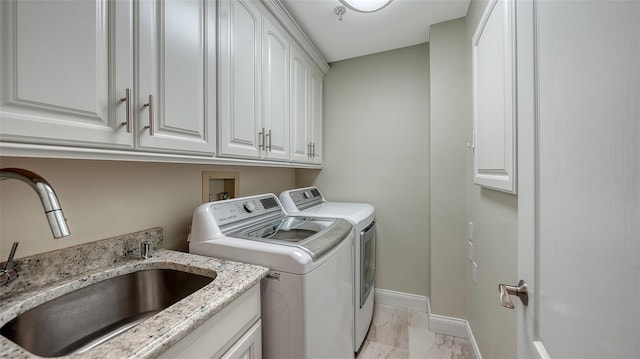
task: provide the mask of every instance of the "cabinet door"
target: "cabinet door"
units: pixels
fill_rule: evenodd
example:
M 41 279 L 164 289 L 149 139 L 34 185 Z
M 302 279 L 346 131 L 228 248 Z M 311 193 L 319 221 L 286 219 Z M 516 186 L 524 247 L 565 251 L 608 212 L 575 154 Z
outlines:
M 253 327 L 248 330 L 233 346 L 222 356 L 222 359 L 258 359 L 262 358 L 261 320 L 258 320 Z
M 318 70 L 312 68 L 310 72 L 310 91 L 309 95 L 310 107 L 310 123 L 309 127 L 310 131 L 310 141 L 312 145 L 310 159 L 312 163 L 318 164 L 322 164 L 322 142 L 323 100 L 323 74 Z
M 291 66 L 291 160 L 298 162 L 309 162 L 311 143 L 309 136 L 309 118 L 310 114 L 309 105 L 309 66 L 308 62 L 296 47 L 292 47 Z
M 514 14 L 515 8 L 512 1 L 496 0 L 490 2 L 474 34 L 472 47 L 473 91 L 473 120 L 474 134 L 473 173 L 474 183 L 485 187 L 516 194 L 516 171 L 517 167 L 516 140 L 516 121 L 515 64 L 515 29 Z
M 127 149 L 133 147 L 133 137 L 121 123 L 125 121 L 126 103 L 119 100 L 125 96 L 126 89 L 132 89 L 132 25 L 130 20 L 133 7 L 131 1 L 84 0 L 28 1 L 4 0 L 0 2 L 1 29 L 0 34 L 0 116 L 1 122 L 0 137 L 1 141 L 32 143 L 57 144 L 85 147 L 103 147 Z
M 262 134 L 261 103 L 261 39 L 262 35 L 261 18 L 261 13 L 250 1 L 236 0 L 223 0 L 219 2 L 220 42 L 219 58 L 220 64 L 220 90 L 219 103 L 220 109 L 219 128 L 220 134 L 219 138 L 220 154 L 225 155 L 248 157 L 259 157 L 264 138 Z
M 264 111 L 263 116 L 264 127 L 267 132 L 264 157 L 271 159 L 284 160 L 289 159 L 289 58 L 289 43 L 279 28 L 272 24 L 268 17 L 263 17 L 263 85 L 262 98 Z
M 135 105 L 138 122 L 136 130 L 139 137 L 139 145 L 140 149 L 194 153 L 213 154 L 214 148 L 216 111 L 215 90 L 216 57 L 215 16 L 215 2 L 206 0 L 139 0 L 138 82 Z

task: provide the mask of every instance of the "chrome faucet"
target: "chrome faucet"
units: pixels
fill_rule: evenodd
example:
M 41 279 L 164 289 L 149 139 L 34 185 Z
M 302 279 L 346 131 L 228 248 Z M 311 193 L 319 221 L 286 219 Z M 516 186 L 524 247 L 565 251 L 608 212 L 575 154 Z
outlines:
M 30 171 L 17 168 L 5 168 L 0 170 L 0 180 L 13 179 L 19 180 L 27 184 L 36 191 L 40 199 L 54 238 L 61 238 L 69 235 L 70 233 L 56 194 L 50 184 L 42 177 Z M 15 270 L 11 268 L 17 246 L 17 242 L 13 244 L 9 259 L 4 269 L 0 273 L 0 284 L 7 284 L 16 277 Z
M 34 189 L 38 195 L 43 206 L 45 214 L 48 220 L 54 238 L 60 238 L 70 235 L 63 213 L 56 195 L 50 184 L 42 177 L 30 171 L 16 168 L 5 168 L 0 170 L 0 180 L 11 179 L 19 180 L 26 183 Z

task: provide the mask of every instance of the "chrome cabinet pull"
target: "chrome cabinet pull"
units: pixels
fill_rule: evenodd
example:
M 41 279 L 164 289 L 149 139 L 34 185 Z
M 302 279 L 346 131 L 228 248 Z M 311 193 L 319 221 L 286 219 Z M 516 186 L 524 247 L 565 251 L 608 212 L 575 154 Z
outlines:
M 307 154 L 308 158 L 312 158 L 312 142 L 309 142 L 308 146 L 307 144 Z
M 266 135 L 268 145 L 266 146 L 266 150 L 269 152 L 273 151 L 272 150 L 272 131 L 270 128 L 268 132 Z
M 130 89 L 126 87 L 125 93 L 125 97 L 121 98 L 121 102 L 125 102 L 125 122 L 120 123 L 122 126 L 126 125 L 126 132 L 129 133 L 131 132 L 131 128 L 130 113 L 131 109 L 130 103 L 131 105 L 130 96 Z
M 315 148 L 315 143 L 312 143 L 311 148 L 312 151 L 310 152 L 312 152 L 311 157 L 314 158 L 316 157 Z
M 265 130 L 263 127 L 261 132 L 259 132 L 259 144 L 258 148 L 264 150 L 265 148 Z
M 154 131 L 153 110 L 153 96 L 149 95 L 148 103 L 147 103 L 142 106 L 147 107 L 148 107 L 149 115 L 149 124 L 145 126 L 144 125 L 144 129 L 149 129 L 149 135 L 153 136 L 154 135 Z
M 524 281 L 520 280 L 517 286 L 513 286 L 502 284 L 498 284 L 499 294 L 499 301 L 502 306 L 514 310 L 515 306 L 510 297 L 510 295 L 514 295 L 518 297 L 522 302 L 525 306 L 528 305 L 528 287 Z

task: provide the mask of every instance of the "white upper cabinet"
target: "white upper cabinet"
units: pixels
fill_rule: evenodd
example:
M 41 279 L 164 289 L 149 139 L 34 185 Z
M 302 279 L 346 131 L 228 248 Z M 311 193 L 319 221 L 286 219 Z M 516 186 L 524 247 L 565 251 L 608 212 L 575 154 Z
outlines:
M 313 66 L 311 66 L 310 77 L 309 97 L 310 105 L 310 127 L 309 125 L 310 133 L 311 151 L 310 162 L 316 164 L 322 164 L 322 146 L 323 116 L 323 84 L 324 74 Z
M 220 78 L 220 154 L 229 156 L 280 160 L 289 161 L 289 41 L 283 32 L 257 2 L 242 0 L 221 0 L 220 5 Z
M 264 154 L 268 159 L 289 160 L 289 128 L 290 124 L 289 107 L 289 42 L 282 31 L 271 22 L 266 16 L 263 20 L 263 92 L 263 118 L 266 135 Z
M 1 60 L 2 90 L 0 115 L 2 120 L 1 141 L 25 143 L 140 150 L 173 153 L 213 155 L 215 147 L 216 85 L 215 73 L 216 65 L 215 3 L 204 0 L 143 0 L 137 1 L 75 0 L 1 1 L 3 55 Z M 134 18 L 134 5 L 139 10 Z
M 240 0 L 223 0 L 219 2 L 220 19 L 219 24 L 220 28 L 219 77 L 220 85 L 219 104 L 220 108 L 219 129 L 219 154 L 246 157 L 259 157 L 264 138 L 262 127 L 261 95 L 262 15 L 252 2 Z
M 133 10 L 132 1 L 109 2 L 105 0 L 31 1 L 2 0 L 0 4 L 0 16 L 2 27 L 0 31 L 0 46 L 2 54 L 0 58 L 0 140 L 12 142 L 58 144 L 86 147 L 103 147 L 129 149 L 134 145 L 134 138 L 121 123 L 125 122 L 126 104 L 119 100 L 125 97 L 126 89 L 133 89 L 132 25 L 129 20 Z
M 330 68 L 278 0 L 0 0 L 0 149 L 5 156 L 49 157 L 206 163 L 269 163 L 276 166 L 313 167 L 321 163 L 322 89 L 323 76 Z
M 139 8 L 138 37 L 137 87 L 135 92 L 134 115 L 138 120 L 136 130 L 139 135 L 139 148 L 147 150 L 168 150 L 180 152 L 213 154 L 215 147 L 216 91 L 216 6 L 214 1 L 200 0 L 141 0 L 137 3 Z
M 291 62 L 291 112 L 292 116 L 291 123 L 291 160 L 297 162 L 322 164 L 322 106 L 323 74 L 313 66 L 311 62 L 305 57 L 301 51 L 294 47 L 292 51 Z
M 473 173 L 474 183 L 485 187 L 516 194 L 516 117 L 515 68 L 514 64 L 515 54 L 514 0 L 491 0 L 474 34 L 472 46 L 473 74 L 473 149 Z

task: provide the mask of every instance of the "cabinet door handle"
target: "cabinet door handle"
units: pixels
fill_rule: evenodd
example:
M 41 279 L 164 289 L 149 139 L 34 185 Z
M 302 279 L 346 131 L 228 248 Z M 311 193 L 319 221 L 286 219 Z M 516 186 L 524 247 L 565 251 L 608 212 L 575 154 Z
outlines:
M 310 158 L 311 158 L 312 153 L 311 152 L 311 142 L 309 142 L 307 146 L 307 157 Z
M 312 153 L 311 157 L 314 158 L 316 157 L 315 148 L 315 143 L 312 143 L 311 149 L 313 150 L 311 151 Z
M 144 129 L 149 129 L 149 135 L 152 136 L 154 135 L 154 131 L 153 110 L 153 96 L 149 95 L 148 103 L 147 103 L 142 106 L 147 107 L 148 107 L 149 115 L 149 124 L 145 126 L 144 125 Z
M 121 98 L 121 102 L 125 102 L 125 121 L 120 124 L 124 126 L 126 125 L 126 132 L 129 133 L 131 132 L 131 126 L 130 113 L 131 109 L 130 103 L 131 105 L 130 96 L 130 92 L 131 92 L 129 88 L 126 88 L 125 93 L 125 97 Z
M 272 150 L 272 131 L 270 128 L 268 132 L 266 135 L 266 138 L 269 140 L 265 143 L 268 143 L 266 147 L 266 150 L 269 152 L 273 151 Z
M 258 148 L 264 150 L 265 148 L 265 130 L 263 127 L 261 132 L 259 132 L 259 144 Z

